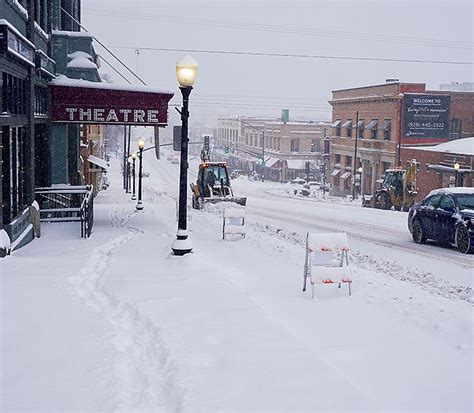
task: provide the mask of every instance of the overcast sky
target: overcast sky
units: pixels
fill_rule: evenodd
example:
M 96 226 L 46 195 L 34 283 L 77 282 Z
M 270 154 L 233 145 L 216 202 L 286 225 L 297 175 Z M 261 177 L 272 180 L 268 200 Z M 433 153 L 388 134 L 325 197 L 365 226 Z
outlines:
M 473 62 L 473 2 L 469 0 L 347 0 L 343 1 L 325 0 L 267 0 L 194 0 L 190 1 L 168 0 L 83 0 L 83 25 L 115 52 L 150 85 L 171 88 L 177 91 L 174 102 L 180 102 L 175 73 L 175 61 L 186 53 L 181 51 L 149 51 L 142 48 L 158 48 L 316 55 Z M 386 78 L 397 78 L 406 82 L 425 82 L 430 89 L 437 89 L 440 83 L 455 81 L 473 81 L 473 66 L 418 63 L 385 62 L 197 53 L 191 54 L 199 63 L 199 72 L 190 103 L 192 120 L 212 124 L 217 114 L 235 114 L 279 116 L 282 108 L 288 108 L 292 119 L 329 119 L 331 90 L 383 83 Z M 114 61 L 96 44 L 97 51 L 109 61 Z M 102 70 L 112 72 L 104 63 Z M 114 74 L 114 81 L 124 81 Z M 139 56 L 134 51 L 141 47 Z

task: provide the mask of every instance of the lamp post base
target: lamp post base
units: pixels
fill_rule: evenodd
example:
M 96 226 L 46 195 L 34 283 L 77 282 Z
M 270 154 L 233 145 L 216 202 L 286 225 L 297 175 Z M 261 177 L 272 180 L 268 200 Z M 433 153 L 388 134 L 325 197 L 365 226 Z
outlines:
M 177 238 L 172 242 L 171 247 L 172 250 L 174 255 L 176 255 L 181 256 L 191 252 L 193 247 L 191 242 L 189 238 L 188 239 L 188 235 L 187 231 L 182 230 L 178 230 Z
M 136 206 L 136 209 L 139 210 L 143 210 L 144 208 L 143 204 L 141 200 L 139 200 Z
M 131 196 L 133 197 L 130 199 L 135 200 L 137 199 L 137 197 L 135 194 Z

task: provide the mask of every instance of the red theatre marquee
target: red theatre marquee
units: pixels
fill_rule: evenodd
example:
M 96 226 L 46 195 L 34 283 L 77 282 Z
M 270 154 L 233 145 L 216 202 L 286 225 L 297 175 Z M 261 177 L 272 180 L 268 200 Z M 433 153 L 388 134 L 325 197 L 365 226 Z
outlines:
M 147 126 L 167 126 L 168 104 L 174 93 L 170 90 L 150 88 L 146 86 L 134 86 L 92 82 L 69 79 L 61 76 L 50 82 L 52 113 L 51 112 L 52 122 L 69 123 L 138 125 Z

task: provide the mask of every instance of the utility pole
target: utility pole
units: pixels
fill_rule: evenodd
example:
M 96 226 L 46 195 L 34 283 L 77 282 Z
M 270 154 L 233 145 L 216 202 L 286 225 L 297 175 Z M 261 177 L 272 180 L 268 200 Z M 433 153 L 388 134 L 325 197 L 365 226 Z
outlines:
M 352 197 L 353 201 L 355 199 L 356 187 L 356 176 L 357 154 L 358 140 L 359 130 L 358 123 L 359 115 L 357 110 L 356 115 L 356 133 L 355 137 L 354 154 L 353 164 L 352 181 Z
M 128 158 L 126 154 L 127 154 L 127 127 L 128 126 L 124 125 L 124 131 L 123 150 L 123 189 L 126 189 L 127 176 L 126 171 L 127 166 L 128 162 L 127 160 Z

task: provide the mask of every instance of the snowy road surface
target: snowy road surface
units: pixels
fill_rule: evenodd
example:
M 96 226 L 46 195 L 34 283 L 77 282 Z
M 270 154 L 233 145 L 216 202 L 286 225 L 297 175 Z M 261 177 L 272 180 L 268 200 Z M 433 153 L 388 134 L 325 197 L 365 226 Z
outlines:
M 135 212 L 133 202 L 121 191 L 117 165 L 113 164 L 110 189 L 97 197 L 94 233 L 89 241 L 78 238 L 79 228 L 73 225 L 44 225 L 44 238 L 31 244 L 1 262 L 2 336 L 1 411 L 62 411 L 79 410 L 92 411 L 310 411 L 323 410 L 472 411 L 473 376 L 472 339 L 472 283 L 473 257 L 434 245 L 418 246 L 410 241 L 404 213 L 364 209 L 350 204 L 297 199 L 284 193 L 279 184 L 239 180 L 234 184 L 237 195 L 248 195 L 246 240 L 231 242 L 221 241 L 222 205 L 210 206 L 203 211 L 190 211 L 189 225 L 195 252 L 183 257 L 170 256 L 170 244 L 176 233 L 175 208 L 179 166 L 145 156 L 145 169 L 152 174 L 144 180 L 144 212 Z M 301 292 L 304 231 L 337 231 L 347 229 L 352 249 L 351 262 L 354 272 L 353 295 L 349 298 L 347 290 L 318 285 L 316 301 Z

